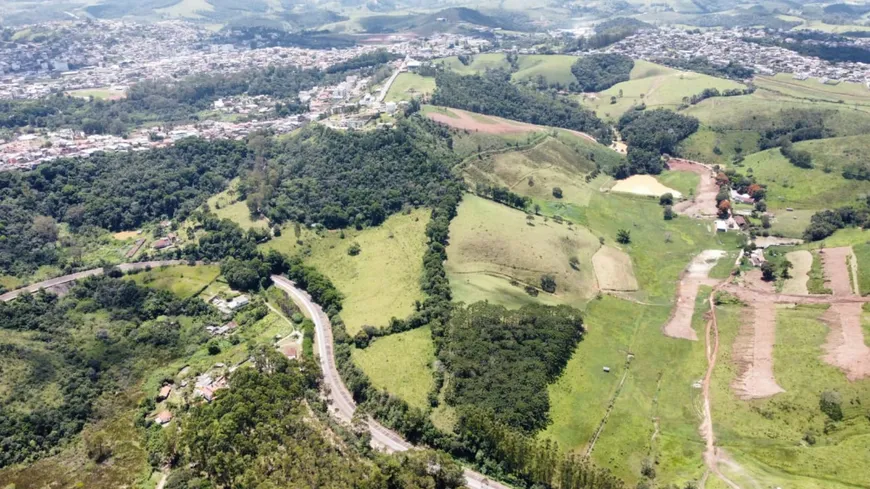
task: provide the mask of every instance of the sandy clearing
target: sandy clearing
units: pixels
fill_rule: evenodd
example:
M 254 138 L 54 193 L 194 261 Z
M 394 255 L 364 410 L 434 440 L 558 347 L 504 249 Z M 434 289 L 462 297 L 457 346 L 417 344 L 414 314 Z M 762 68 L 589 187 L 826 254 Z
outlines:
M 530 132 L 542 129 L 542 128 L 529 124 L 509 120 L 496 117 L 477 114 L 472 115 L 471 113 L 456 109 L 448 109 L 455 117 L 443 113 L 435 112 L 428 112 L 426 116 L 435 121 L 457 129 L 473 131 L 491 134 L 498 134 L 521 133 Z
M 716 216 L 717 212 L 716 203 L 716 199 L 719 189 L 716 183 L 711 169 L 707 166 L 698 162 L 687 160 L 673 158 L 667 161 L 670 171 L 683 171 L 692 172 L 700 175 L 700 181 L 692 199 L 678 203 L 674 206 L 674 210 L 680 214 L 698 218 L 708 218 Z
M 812 266 L 813 260 L 812 254 L 809 251 L 803 250 L 786 253 L 786 259 L 793 264 L 793 268 L 790 273 L 792 277 L 784 281 L 782 292 L 786 294 L 793 294 L 804 295 L 808 294 L 807 284 L 808 280 L 808 274 Z
M 635 291 L 639 288 L 637 280 L 634 274 L 631 259 L 627 254 L 620 250 L 607 246 L 603 246 L 593 255 L 592 260 L 593 266 L 600 290 L 627 291 Z
M 715 279 L 709 279 L 708 275 L 719 259 L 725 256 L 726 252 L 722 250 L 705 250 L 696 256 L 686 268 L 677 287 L 677 300 L 669 321 L 664 325 L 662 331 L 666 336 L 694 341 L 698 340 L 697 333 L 692 327 L 692 319 L 694 314 L 698 290 L 701 285 L 715 286 L 719 281 Z
M 141 230 L 134 231 L 128 231 L 118 232 L 113 234 L 113 238 L 116 240 L 122 241 L 135 238 L 141 234 Z
M 826 248 L 819 252 L 822 259 L 825 281 L 825 285 L 832 290 L 833 295 L 838 296 L 855 295 L 850 278 L 851 271 L 848 262 L 850 259 L 853 263 L 855 260 L 851 247 Z
M 842 304 L 832 304 L 828 310 L 821 316 L 821 320 L 827 324 L 830 330 L 823 348 L 825 354 L 821 357 L 825 362 L 842 370 L 849 381 L 856 381 L 870 376 L 870 348 L 866 345 L 861 323 L 863 312 L 862 303 L 844 303 Z
M 776 382 L 773 369 L 773 350 L 775 342 L 776 320 L 776 304 L 772 302 L 759 302 L 751 304 L 750 310 L 746 313 L 737 338 L 734 342 L 732 355 L 738 367 L 738 374 L 731 384 L 732 389 L 739 398 L 743 400 L 760 399 L 772 396 L 785 391 Z
M 773 236 L 763 237 L 764 236 L 759 236 L 753 241 L 756 247 L 761 248 L 767 248 L 771 246 L 781 246 L 798 245 L 803 243 L 803 240 L 799 239 L 785 238 L 781 238 Z
M 652 176 L 648 175 L 633 175 L 625 179 L 617 181 L 611 189 L 614 192 L 629 193 L 639 195 L 658 197 L 666 193 L 670 193 L 677 199 L 682 198 L 682 194 L 678 191 L 665 186 Z

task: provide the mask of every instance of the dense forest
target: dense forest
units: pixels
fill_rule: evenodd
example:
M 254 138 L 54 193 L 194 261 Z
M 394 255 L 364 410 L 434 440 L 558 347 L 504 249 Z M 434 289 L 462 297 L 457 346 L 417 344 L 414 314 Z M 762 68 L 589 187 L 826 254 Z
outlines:
M 549 421 L 549 398 L 546 386 L 558 377 L 585 331 L 579 311 L 566 306 L 551 307 L 539 305 L 528 305 L 514 311 L 484 302 L 453 310 L 439 356 L 451 376 L 446 399 L 449 404 L 460 406 L 475 406 L 491 411 L 496 419 L 518 429 L 533 433 L 545 427 Z
M 614 169 L 612 174 L 617 178 L 623 178 L 635 174 L 659 174 L 664 167 L 660 157 L 664 154 L 673 154 L 678 143 L 696 131 L 699 126 L 699 121 L 693 117 L 682 115 L 663 108 L 650 111 L 629 111 L 620 118 L 617 126 L 623 139 L 628 143 L 629 147 L 626 163 Z
M 56 264 L 58 259 L 54 244 L 58 236 L 57 222 L 67 223 L 74 229 L 81 226 L 96 226 L 114 231 L 134 229 L 147 222 L 159 219 L 183 219 L 211 195 L 222 190 L 240 170 L 250 164 L 252 157 L 244 142 L 227 140 L 213 141 L 186 139 L 169 148 L 137 153 L 98 153 L 88 158 L 62 159 L 42 164 L 31 172 L 0 172 L 0 228 L 4 232 L 0 241 L 0 273 L 23 274 L 45 264 Z
M 509 73 L 495 70 L 483 75 L 463 76 L 447 71 L 439 73 L 436 77 L 436 88 L 430 103 L 519 121 L 582 131 L 592 135 L 602 143 L 609 144 L 613 140 L 610 128 L 587 109 L 581 107 L 577 102 L 551 94 L 544 94 L 511 84 Z
M 634 61 L 628 56 L 617 54 L 592 54 L 580 58 L 572 65 L 571 70 L 577 80 L 578 90 L 585 92 L 598 92 L 604 90 L 618 83 L 629 80 L 631 71 L 634 66 Z
M 135 383 L 147 365 L 164 364 L 189 352 L 189 348 L 207 341 L 202 322 L 211 318 L 217 320 L 216 311 L 199 299 L 182 300 L 165 291 L 157 291 L 109 276 L 86 279 L 73 288 L 69 297 L 62 299 L 44 292 L 23 296 L 9 303 L 0 303 L 0 330 L 6 333 L 0 341 L 0 351 L 21 363 L 23 368 L 7 370 L 4 382 L 10 388 L 0 398 L 0 466 L 29 461 L 48 452 L 78 433 L 94 415 L 94 405 L 101 395 Z M 55 390 L 59 391 L 59 402 L 44 402 L 42 397 Z M 109 320 L 95 321 L 99 314 L 107 314 Z M 92 332 L 94 323 L 101 327 Z M 179 322 L 180 317 L 190 318 Z
M 275 223 L 290 221 L 321 225 L 331 229 L 353 226 L 379 225 L 389 215 L 397 212 L 407 205 L 434 205 L 456 182 L 450 171 L 455 159 L 449 148 L 449 131 L 421 117 L 414 117 L 399 123 L 396 128 L 362 132 L 341 132 L 318 126 L 311 126 L 295 136 L 274 144 L 269 150 L 272 157 L 266 169 L 258 169 L 247 174 L 239 187 L 240 196 L 246 200 L 250 209 L 259 211 Z

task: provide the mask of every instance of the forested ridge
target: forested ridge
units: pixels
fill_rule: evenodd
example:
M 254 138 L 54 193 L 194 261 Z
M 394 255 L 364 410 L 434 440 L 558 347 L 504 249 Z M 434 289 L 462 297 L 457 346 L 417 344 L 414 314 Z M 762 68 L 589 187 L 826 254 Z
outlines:
M 462 76 L 448 71 L 439 72 L 436 77 L 436 89 L 431 100 L 432 104 L 460 109 L 525 122 L 582 131 L 592 135 L 602 143 L 609 144 L 612 140 L 612 132 L 608 126 L 590 111 L 582 107 L 575 101 L 552 94 L 545 94 L 512 84 L 509 73 L 495 70 L 483 75 Z
M 228 181 L 250 163 L 252 157 L 244 142 L 227 140 L 211 141 L 187 138 L 168 148 L 136 153 L 98 153 L 88 158 L 61 159 L 45 163 L 30 172 L 1 172 L 0 178 L 0 273 L 23 274 L 45 264 L 56 264 L 58 259 L 54 243 L 57 238 L 57 222 L 68 223 L 71 227 L 94 226 L 114 231 L 134 229 L 147 222 L 162 219 L 183 219 L 211 195 L 224 189 Z
M 634 66 L 633 58 L 619 54 L 605 54 L 592 54 L 581 57 L 572 65 L 571 70 L 576 79 L 579 90 L 585 92 L 597 92 L 605 90 L 618 83 L 628 81 L 630 77 L 630 73 Z
M 698 130 L 699 122 L 696 118 L 676 113 L 666 109 L 658 109 L 650 111 L 630 111 L 626 113 L 619 119 L 617 127 L 622 137 L 628 144 L 627 162 L 611 171 L 616 178 L 625 178 L 634 174 L 659 174 L 663 169 L 662 154 L 674 154 L 678 143 Z

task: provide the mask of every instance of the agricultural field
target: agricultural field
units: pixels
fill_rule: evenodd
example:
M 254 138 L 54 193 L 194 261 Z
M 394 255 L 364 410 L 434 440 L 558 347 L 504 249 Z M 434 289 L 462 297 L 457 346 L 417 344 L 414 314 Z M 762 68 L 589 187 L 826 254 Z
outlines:
M 600 246 L 598 238 L 584 228 L 530 216 L 523 212 L 473 195 L 466 195 L 460 205 L 457 217 L 451 222 L 450 231 L 451 241 L 447 250 L 448 259 L 445 265 L 455 301 L 470 303 L 485 300 L 508 307 L 519 307 L 526 303 L 537 301 L 550 304 L 569 304 L 577 306 L 593 298 L 597 289 L 591 259 Z M 556 292 L 552 294 L 540 290 L 542 275 L 552 275 L 556 282 Z M 525 291 L 525 287 L 535 288 L 536 297 L 532 297 Z M 569 264 L 572 257 L 579 259 L 576 269 Z
M 352 356 L 354 363 L 364 371 L 375 387 L 386 390 L 404 400 L 412 406 L 424 410 L 428 408 L 427 396 L 434 384 L 433 376 L 434 348 L 430 328 L 426 326 L 408 331 L 379 338 L 364 349 L 354 349 Z
M 619 83 L 608 89 L 592 96 L 582 95 L 578 101 L 596 112 L 599 117 L 613 121 L 617 120 L 622 114 L 636 106 L 645 104 L 648 109 L 665 108 L 676 110 L 685 97 L 697 94 L 708 88 L 716 88 L 720 90 L 745 87 L 741 84 L 733 81 L 691 72 L 685 72 L 641 60 L 636 60 L 628 81 Z M 612 105 L 610 97 L 616 97 L 616 103 Z
M 138 284 L 161 290 L 167 290 L 180 297 L 185 298 L 192 297 L 199 294 L 217 279 L 220 274 L 220 268 L 216 265 L 199 265 L 193 266 L 180 265 L 156 268 L 130 275 L 130 279 Z
M 420 287 L 423 255 L 426 243 L 425 229 L 430 217 L 429 209 L 417 209 L 408 214 L 397 214 L 390 217 L 380 226 L 359 231 L 348 229 L 343 232 L 337 231 L 305 235 L 302 247 L 296 243 L 292 229 L 283 231 L 280 242 L 273 240 L 263 245 L 264 248 L 273 248 L 283 253 L 292 254 L 298 250 L 306 254 L 306 261 L 328 276 L 345 297 L 341 314 L 351 336 L 365 325 L 384 327 L 392 317 L 405 318 L 413 312 L 415 302 L 424 300 L 425 296 Z M 353 243 L 358 243 L 362 251 L 356 256 L 349 255 L 348 250 Z
M 93 89 L 83 89 L 66 92 L 69 96 L 88 99 L 88 98 L 92 98 L 96 100 L 116 100 L 126 98 L 126 92 L 123 90 L 118 90 L 111 88 L 95 88 Z
M 743 470 L 733 471 L 726 465 L 722 466 L 727 476 L 734 477 L 738 483 L 764 487 L 786 487 L 800 489 L 863 487 L 866 483 L 866 455 L 870 442 L 870 430 L 867 426 L 865 404 L 870 401 L 870 380 L 849 382 L 841 371 L 821 360 L 828 329 L 821 320 L 826 306 L 804 306 L 776 309 L 776 341 L 773 358 L 776 381 L 785 391 L 771 398 L 749 401 L 739 401 L 729 386 L 736 373 L 737 367 L 732 357 L 732 347 L 744 314 L 740 306 L 731 305 L 718 308 L 720 339 L 719 359 L 714 375 L 711 395 L 717 401 L 712 405 L 718 444 Z M 825 391 L 837 391 L 843 400 L 843 421 L 831 425 L 819 407 L 820 394 Z M 812 472 L 813 477 L 797 475 Z
M 434 92 L 436 85 L 434 78 L 421 76 L 413 73 L 401 73 L 394 81 L 389 90 L 384 101 L 389 102 L 407 101 L 414 98 L 423 97 L 427 97 Z
M 245 230 L 253 228 L 264 228 L 268 227 L 268 221 L 263 218 L 253 220 L 246 202 L 238 200 L 237 191 L 238 180 L 234 180 L 230 184 L 227 189 L 209 198 L 207 203 L 212 212 L 222 219 L 228 219 L 236 223 Z

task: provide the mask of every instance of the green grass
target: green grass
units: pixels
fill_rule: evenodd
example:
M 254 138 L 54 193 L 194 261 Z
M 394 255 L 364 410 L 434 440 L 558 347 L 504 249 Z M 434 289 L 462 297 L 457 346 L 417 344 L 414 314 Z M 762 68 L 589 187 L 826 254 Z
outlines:
M 426 298 L 420 287 L 420 279 L 422 272 L 422 260 L 426 242 L 425 230 L 430 214 L 429 209 L 417 209 L 408 214 L 397 214 L 390 217 L 380 226 L 359 231 L 345 230 L 343 240 L 339 231 L 325 232 L 321 235 L 303 231 L 303 246 L 298 245 L 292 228 L 283 230 L 281 240 L 273 240 L 263 245 L 265 249 L 272 248 L 285 253 L 302 252 L 307 263 L 314 266 L 329 277 L 345 297 L 341 314 L 350 334 L 354 334 L 365 325 L 379 327 L 386 326 L 392 317 L 405 318 L 413 312 L 415 301 L 422 301 Z M 359 243 L 362 250 L 358 256 L 350 256 L 347 251 L 353 242 Z
M 684 72 L 645 61 L 636 60 L 629 81 L 623 82 L 599 93 L 595 99 L 581 98 L 582 103 L 595 111 L 598 116 L 613 121 L 617 120 L 622 114 L 641 104 L 645 104 L 647 109 L 666 108 L 674 110 L 683 103 L 683 98 L 700 93 L 706 88 L 716 88 L 720 90 L 735 88 L 744 88 L 742 84 L 732 81 L 691 72 Z M 617 97 L 616 104 L 611 104 L 611 96 Z
M 98 88 L 96 89 L 89 89 L 73 90 L 66 93 L 72 97 L 87 98 L 93 98 L 97 100 L 107 100 L 127 97 L 125 91 L 114 90 L 107 88 Z
M 808 275 L 807 288 L 809 294 L 831 294 L 832 292 L 829 288 L 825 286 L 825 279 L 821 259 L 817 251 L 812 251 L 813 261 Z M 859 282 L 861 277 L 860 273 L 861 269 L 860 267 L 861 261 L 859 258 Z
M 366 374 L 376 388 L 384 389 L 409 403 L 410 405 L 424 410 L 428 407 L 427 396 L 434 384 L 432 373 L 434 358 L 434 346 L 432 340 L 429 326 L 379 338 L 364 350 L 357 349 L 353 350 L 353 360 Z
M 504 53 L 486 53 L 473 56 L 472 62 L 467 65 L 463 65 L 456 56 L 433 60 L 435 64 L 443 64 L 446 68 L 463 75 L 468 75 L 481 74 L 490 69 L 503 69 L 508 70 L 509 66 Z
M 180 265 L 163 267 L 137 273 L 129 276 L 136 283 L 160 290 L 167 290 L 180 297 L 185 298 L 192 297 L 198 294 L 215 281 L 220 274 L 220 268 L 216 265 L 199 265 L 195 266 Z
M 597 238 L 582 227 L 572 227 L 552 221 L 546 222 L 540 218 L 529 220 L 524 212 L 466 193 L 450 228 L 450 244 L 447 250 L 448 259 L 445 265 L 455 300 L 468 303 L 486 300 L 509 307 L 517 307 L 534 301 L 552 304 L 564 303 L 575 305 L 588 301 L 595 295 L 595 278 L 590 259 L 600 246 Z M 556 294 L 541 292 L 535 299 L 524 291 L 524 286 L 540 287 L 540 279 L 543 274 L 550 274 L 557 280 Z M 572 269 L 568 260 L 575 255 L 580 261 L 579 270 Z
M 385 99 L 386 102 L 395 102 L 411 100 L 413 98 L 431 95 L 434 91 L 436 83 L 434 77 L 425 77 L 412 73 L 401 73 L 394 81 Z
M 703 472 L 701 457 L 703 445 L 697 431 L 700 422 L 695 411 L 700 391 L 691 386 L 703 375 L 705 364 L 703 343 L 677 340 L 665 337 L 660 330 L 670 313 L 670 306 L 647 306 L 606 296 L 601 300 L 590 303 L 584 317 L 589 332 L 577 348 L 562 377 L 550 387 L 552 425 L 541 435 L 557 441 L 563 449 L 584 451 L 604 414 L 625 371 L 627 352 L 633 354 L 626 381 L 616 400 L 613 410 L 591 456 L 597 464 L 608 467 L 631 485 L 638 480 L 643 459 L 657 460 L 658 484 L 679 483 L 698 479 Z M 707 289 L 699 295 L 695 321 L 695 328 L 702 328 Z M 656 419 L 660 432 L 653 441 Z M 604 365 L 612 368 L 609 374 L 602 371 Z
M 717 164 L 729 166 L 735 157 L 748 155 L 757 151 L 760 135 L 757 131 L 745 130 L 736 130 L 714 129 L 704 126 L 681 143 L 678 150 L 679 155 L 686 158 L 707 163 L 713 165 Z M 714 150 L 718 147 L 718 152 Z
M 566 86 L 577 80 L 571 71 L 571 67 L 576 61 L 578 57 L 565 55 L 520 55 L 518 61 L 519 69 L 511 75 L 514 82 L 519 82 L 530 80 L 534 82 L 541 75 L 551 84 L 557 83 Z
M 819 320 L 825 306 L 799 306 L 793 309 L 778 309 L 776 344 L 774 350 L 774 371 L 777 381 L 786 391 L 771 398 L 746 402 L 738 400 L 732 393 L 729 385 L 737 371 L 730 352 L 743 312 L 739 306 L 719 307 L 720 353 L 712 388 L 714 420 L 718 442 L 762 487 L 785 487 L 803 489 L 866 487 L 866 455 L 870 442 L 870 434 L 863 406 L 870 401 L 870 380 L 848 382 L 840 370 L 824 363 L 820 358 L 828 329 Z M 818 408 L 820 392 L 834 389 L 842 395 L 845 419 L 825 435 L 825 416 Z M 811 447 L 801 440 L 807 432 L 815 433 L 817 444 Z
M 244 201 L 239 201 L 237 191 L 238 180 L 233 180 L 226 190 L 209 198 L 207 202 L 211 210 L 221 219 L 228 219 L 236 223 L 245 230 L 253 228 L 264 228 L 268 227 L 268 221 L 263 218 L 253 220 L 248 207 Z
M 866 243 L 853 246 L 854 255 L 857 260 L 858 276 L 858 289 L 861 295 L 866 295 L 870 294 L 870 244 Z
M 700 176 L 692 172 L 676 171 L 664 171 L 655 178 L 664 185 L 672 189 L 679 191 L 683 196 L 687 197 L 694 194 L 700 181 Z

